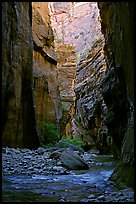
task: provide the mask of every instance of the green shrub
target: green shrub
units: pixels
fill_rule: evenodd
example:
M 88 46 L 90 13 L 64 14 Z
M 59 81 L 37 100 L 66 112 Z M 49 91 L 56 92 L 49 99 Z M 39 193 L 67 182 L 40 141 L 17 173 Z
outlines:
M 59 131 L 57 129 L 56 125 L 51 123 L 44 123 L 43 128 L 43 133 L 41 137 L 41 144 L 42 146 L 45 145 L 51 146 L 57 142 L 58 140 L 59 142 L 60 136 Z
M 64 135 L 64 137 L 63 135 L 60 141 L 66 142 L 80 147 L 83 148 L 85 144 L 85 142 L 76 137 L 73 136 L 73 139 L 68 137 Z

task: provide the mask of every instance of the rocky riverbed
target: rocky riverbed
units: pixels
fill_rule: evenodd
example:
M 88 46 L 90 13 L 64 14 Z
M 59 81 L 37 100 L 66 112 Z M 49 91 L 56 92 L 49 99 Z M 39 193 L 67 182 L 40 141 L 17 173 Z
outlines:
M 50 148 L 46 148 L 40 147 L 36 150 L 25 149 L 17 148 L 2 148 L 2 202 L 22 202 L 20 201 L 28 202 L 95 202 L 134 202 L 134 192 L 132 188 L 124 186 L 120 189 L 117 189 L 114 183 L 108 179 L 114 170 L 117 163 L 114 159 L 112 155 L 100 155 L 96 152 L 86 152 L 82 149 L 73 145 L 69 146 L 61 143 L 60 144 Z

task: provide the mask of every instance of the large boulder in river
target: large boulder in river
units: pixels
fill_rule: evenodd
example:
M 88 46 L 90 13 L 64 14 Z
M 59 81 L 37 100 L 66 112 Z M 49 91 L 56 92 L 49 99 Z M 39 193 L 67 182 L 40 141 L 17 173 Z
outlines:
M 75 151 L 78 151 L 79 153 L 79 155 L 84 154 L 84 152 L 83 148 L 80 147 L 69 143 L 64 141 L 59 141 L 56 145 L 56 147 L 61 148 L 70 148 Z
M 87 163 L 75 152 L 71 149 L 69 148 L 68 148 L 62 152 L 60 159 L 63 165 L 64 166 L 69 169 L 73 170 L 88 169 L 89 167 Z

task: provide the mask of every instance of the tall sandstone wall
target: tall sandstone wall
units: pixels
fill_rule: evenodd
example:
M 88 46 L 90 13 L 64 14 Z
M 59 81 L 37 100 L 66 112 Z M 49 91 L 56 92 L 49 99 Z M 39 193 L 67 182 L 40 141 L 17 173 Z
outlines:
M 50 2 L 49 6 L 51 18 L 51 23 L 55 38 L 54 38 L 57 57 L 57 67 L 59 83 L 59 86 L 62 104 L 63 117 L 62 122 L 63 131 L 66 124 L 66 135 L 71 137 L 74 135 L 78 136 L 83 139 L 94 144 L 92 137 L 90 137 L 90 133 L 88 133 L 88 129 L 85 121 L 82 121 L 82 125 L 79 121 L 81 119 L 86 120 L 88 116 L 87 112 L 83 110 L 83 106 L 87 105 L 89 110 L 90 106 L 86 103 L 91 103 L 91 101 L 85 100 L 80 103 L 80 93 L 82 96 L 84 92 L 84 98 L 90 98 L 86 95 L 88 94 L 87 88 L 86 84 L 89 84 L 90 82 L 89 78 L 95 67 L 94 59 L 99 58 L 99 54 L 96 52 L 100 52 L 100 56 L 101 56 L 101 48 L 97 48 L 95 43 L 95 50 L 92 54 L 92 58 L 93 68 L 90 68 L 91 60 L 88 62 L 91 55 L 85 59 L 83 64 L 81 58 L 84 58 L 89 52 L 92 48 L 93 44 L 101 39 L 100 28 L 100 23 L 98 23 L 98 19 L 99 13 L 96 2 Z M 98 69 L 103 70 L 98 66 L 96 73 L 98 70 L 97 77 L 100 70 Z M 99 141 L 98 138 L 94 137 L 96 141 Z M 80 66 L 84 66 L 84 68 L 80 68 Z M 104 57 L 100 57 L 100 61 L 102 58 Z M 82 115 L 80 119 L 80 113 Z M 75 117 L 73 116 L 77 113 Z M 86 94 L 84 91 L 87 91 Z M 77 66 L 77 62 L 79 62 Z M 80 109 L 81 111 L 77 111 Z M 91 134 L 94 135 L 94 133 Z
M 31 4 L 28 2 L 2 2 L 2 146 L 17 147 L 37 148 L 39 145 L 39 141 L 36 130 L 35 125 L 35 115 L 33 103 L 33 97 L 32 90 L 33 86 L 32 75 L 32 57 L 33 49 L 31 24 L 32 20 L 32 13 Z
M 98 21 L 99 11 L 97 7 L 97 2 L 49 2 L 49 6 L 50 10 L 52 27 L 54 32 L 55 40 L 59 42 L 59 43 L 68 44 L 75 47 L 75 50 L 78 56 L 79 55 L 84 51 L 85 52 L 98 37 L 99 36 L 100 28 L 100 24 L 98 24 Z
M 107 118 L 106 123 L 109 131 L 112 136 L 115 147 L 114 151 L 118 152 L 120 160 L 120 164 L 117 168 L 111 178 L 119 182 L 121 181 L 129 185 L 134 186 L 134 2 L 99 2 L 98 4 L 100 11 L 102 31 L 105 37 L 105 54 L 107 66 L 108 67 L 102 86 L 102 94 L 107 107 Z
M 73 120 L 73 131 L 78 134 L 81 139 L 87 142 L 89 148 L 97 148 L 101 154 L 106 153 L 112 152 L 113 147 L 112 138 L 108 130 L 107 126 L 105 122 L 105 118 L 107 113 L 106 110 L 106 105 L 103 98 L 101 86 L 106 73 L 107 67 L 105 60 L 104 51 L 104 36 L 101 34 L 96 42 L 92 45 L 92 49 L 89 52 L 87 56 L 82 58 L 77 65 L 77 69 L 75 82 L 76 104 L 76 109 L 75 114 Z
M 57 60 L 54 48 L 54 40 L 53 31 L 52 31 L 50 19 L 48 7 L 48 2 L 33 2 L 32 5 L 32 27 L 34 47 L 33 54 L 33 63 L 34 85 L 34 98 L 36 115 L 37 129 L 40 137 L 43 133 L 43 129 L 44 123 L 50 123 L 57 124 L 59 131 L 60 129 L 60 121 L 62 117 L 61 102 L 59 88 L 57 72 Z
M 74 47 L 67 44 L 59 44 L 55 43 L 55 47 L 57 59 L 57 70 L 59 85 L 60 96 L 61 100 L 62 108 L 62 113 L 61 126 L 60 124 L 61 134 L 63 135 L 67 135 L 68 137 L 72 137 L 72 124 L 71 124 L 73 117 L 75 113 L 75 98 L 76 100 L 74 88 L 75 84 L 76 70 L 76 53 Z
M 72 126 L 71 122 L 74 114 L 75 112 L 75 98 L 74 85 L 76 74 L 76 67 L 77 55 L 76 51 L 75 46 L 72 45 L 73 40 L 69 35 L 69 31 L 70 33 L 72 28 L 73 29 L 74 22 L 71 22 L 72 23 L 72 27 L 70 29 L 71 14 L 71 13 L 73 2 L 49 2 L 49 7 L 51 23 L 52 28 L 54 36 L 54 42 L 57 60 L 57 70 L 59 86 L 62 108 L 62 116 L 60 126 L 61 134 L 63 135 L 67 135 L 68 137 L 72 137 Z

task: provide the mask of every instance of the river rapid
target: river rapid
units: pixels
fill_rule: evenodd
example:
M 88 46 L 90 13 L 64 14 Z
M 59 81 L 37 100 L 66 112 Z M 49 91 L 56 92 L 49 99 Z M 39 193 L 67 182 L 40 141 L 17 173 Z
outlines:
M 114 159 L 112 155 L 100 155 L 96 152 L 85 152 L 80 156 L 86 161 L 89 166 L 89 169 L 83 170 L 70 170 L 63 166 L 59 158 L 52 158 L 51 155 L 57 149 L 51 148 L 43 148 L 41 147 L 36 150 L 25 149 L 17 148 L 9 148 L 7 147 L 2 149 L 2 201 L 5 202 L 134 202 L 134 192 L 132 188 L 124 186 L 120 189 L 117 189 L 115 185 L 109 178 L 113 172 L 118 162 Z

